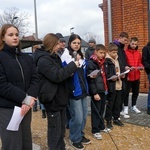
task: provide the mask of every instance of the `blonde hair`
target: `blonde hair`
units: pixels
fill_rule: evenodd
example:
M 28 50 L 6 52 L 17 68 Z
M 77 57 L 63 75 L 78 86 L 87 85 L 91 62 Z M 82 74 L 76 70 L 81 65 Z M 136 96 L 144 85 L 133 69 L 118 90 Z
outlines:
M 4 43 L 3 39 L 6 33 L 8 28 L 12 27 L 16 28 L 16 29 L 18 32 L 19 34 L 19 29 L 15 26 L 11 24 L 5 24 L 1 27 L 0 32 L 0 52 L 2 50 L 4 46 Z M 20 41 L 18 47 L 20 48 Z
M 59 39 L 55 34 L 51 33 L 50 33 L 46 35 L 43 40 L 43 45 L 45 48 L 45 50 L 50 52 L 53 53 L 54 46 L 55 47 L 58 43 Z
M 108 51 L 118 51 L 118 46 L 116 44 L 110 43 L 108 46 Z

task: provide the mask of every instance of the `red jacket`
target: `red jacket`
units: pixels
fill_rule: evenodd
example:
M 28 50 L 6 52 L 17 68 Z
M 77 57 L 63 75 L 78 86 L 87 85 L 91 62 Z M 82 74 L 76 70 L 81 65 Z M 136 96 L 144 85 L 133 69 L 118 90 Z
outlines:
M 128 47 L 125 51 L 127 62 L 128 66 L 131 67 L 140 67 L 138 66 L 143 67 L 142 63 L 141 62 L 141 55 L 139 51 L 137 50 L 130 49 L 129 46 Z M 134 70 L 133 70 L 128 73 L 128 78 L 127 76 L 128 81 L 132 81 L 139 80 L 140 78 L 140 70 L 136 69 Z

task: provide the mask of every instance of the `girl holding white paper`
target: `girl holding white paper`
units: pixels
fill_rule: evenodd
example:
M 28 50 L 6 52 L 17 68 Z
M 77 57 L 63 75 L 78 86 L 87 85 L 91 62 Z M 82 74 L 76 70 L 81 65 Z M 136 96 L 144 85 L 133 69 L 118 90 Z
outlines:
M 20 49 L 19 32 L 18 28 L 11 24 L 6 24 L 1 27 L 0 33 L 0 133 L 2 144 L 2 150 L 32 150 L 31 124 L 31 109 L 33 106 L 37 97 L 39 88 L 38 83 L 38 77 L 36 73 L 36 68 L 31 57 L 27 54 L 23 54 Z M 18 130 L 11 128 L 13 127 L 7 128 L 7 127 L 11 119 L 15 106 L 21 107 L 20 113 L 20 117 L 23 116 L 23 120 L 21 122 Z M 18 116 L 15 120 L 17 121 Z

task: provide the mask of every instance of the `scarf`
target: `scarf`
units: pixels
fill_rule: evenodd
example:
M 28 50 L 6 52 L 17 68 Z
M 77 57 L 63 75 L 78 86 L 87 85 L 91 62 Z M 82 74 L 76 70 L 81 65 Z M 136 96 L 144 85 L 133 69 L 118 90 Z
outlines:
M 101 75 L 103 80 L 105 91 L 108 91 L 107 81 L 106 77 L 105 68 L 104 70 L 104 65 L 105 59 L 103 58 L 104 59 L 100 59 L 96 56 L 98 55 L 93 54 L 90 58 L 96 61 L 100 68 L 101 68 L 100 72 L 101 70 Z

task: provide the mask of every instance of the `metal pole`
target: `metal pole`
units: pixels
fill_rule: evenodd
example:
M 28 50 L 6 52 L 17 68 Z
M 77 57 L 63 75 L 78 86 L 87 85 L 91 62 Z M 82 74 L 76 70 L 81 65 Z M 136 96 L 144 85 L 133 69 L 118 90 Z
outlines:
M 107 0 L 108 8 L 108 33 L 109 39 L 109 43 L 112 42 L 112 22 L 111 9 L 111 0 Z
M 36 41 L 38 38 L 38 32 L 37 21 L 37 17 L 36 4 L 36 0 L 34 0 L 34 8 L 35 20 L 35 29 Z
M 73 26 L 71 29 L 70 27 L 70 36 L 72 34 L 71 30 L 75 29 L 74 28 Z
M 11 24 L 13 24 L 14 20 L 19 18 L 17 17 L 13 17 L 12 22 L 11 20 Z

